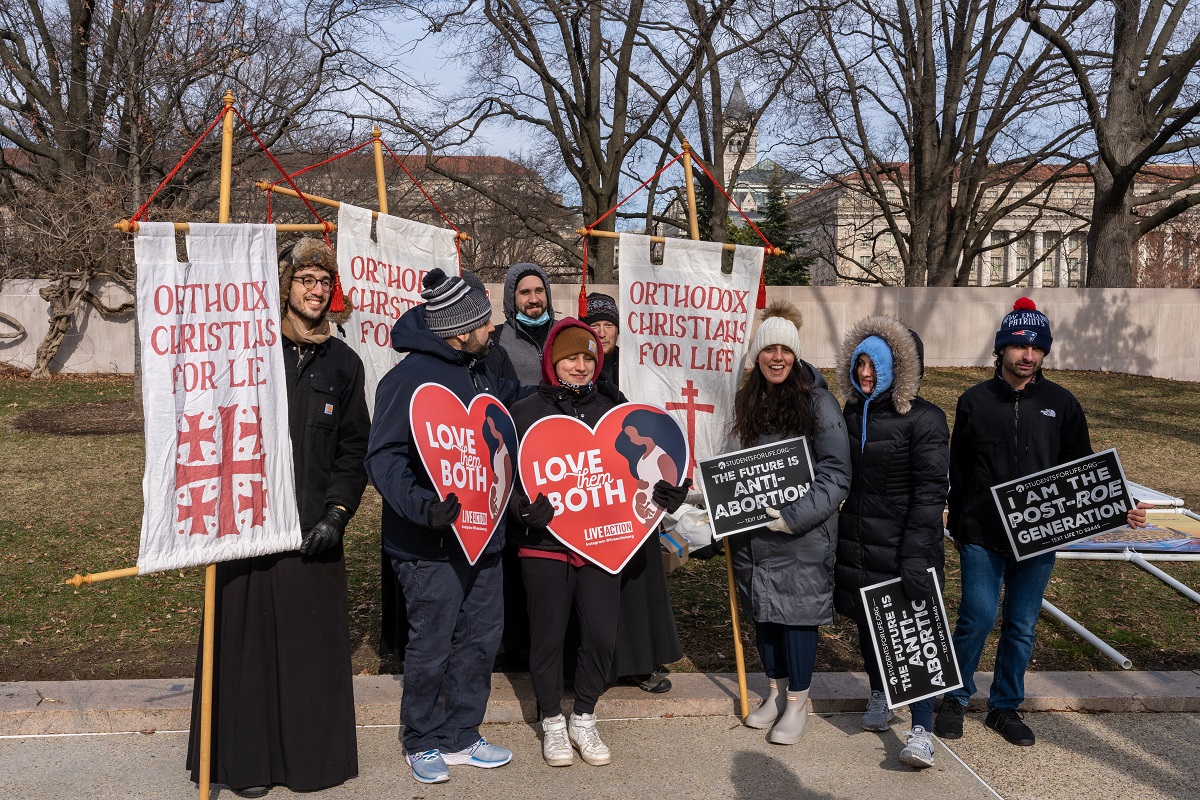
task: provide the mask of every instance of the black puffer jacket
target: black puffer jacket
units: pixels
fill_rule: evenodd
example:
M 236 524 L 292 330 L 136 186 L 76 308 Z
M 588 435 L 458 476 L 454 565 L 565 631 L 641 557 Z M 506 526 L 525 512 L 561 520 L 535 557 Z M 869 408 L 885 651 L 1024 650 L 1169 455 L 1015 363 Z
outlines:
M 951 487 L 948 503 L 948 530 L 956 542 L 975 544 L 1004 553 L 1011 553 L 1011 546 L 989 487 L 991 487 L 1092 454 L 1086 417 L 1077 399 L 1065 388 L 1045 378 L 1040 370 L 1022 391 L 1014 390 L 1001 376 L 998 368 L 995 377 L 969 388 L 958 400 L 954 433 L 951 445 Z
M 935 567 L 943 586 L 943 513 L 947 495 L 949 454 L 946 415 L 937 407 L 917 396 L 923 371 L 923 354 L 920 339 L 897 319 L 876 314 L 857 323 L 844 339 L 838 377 L 843 396 L 848 398 L 843 412 L 851 444 L 852 479 L 849 494 L 841 509 L 835 573 L 835 608 L 860 623 L 864 621 L 859 588 L 900 576 L 902 560 L 916 559 L 925 567 Z M 851 378 L 855 349 L 872 335 L 882 338 L 894 358 L 892 386 L 872 396 L 868 404 Z
M 553 338 L 565 327 L 579 327 L 591 332 L 590 328 L 571 317 L 557 323 L 548 338 L 543 360 L 543 376 L 537 392 L 517 401 L 510 409 L 519 440 L 523 440 L 529 429 L 539 420 L 549 416 L 562 415 L 574 417 L 593 428 L 612 407 L 628 402 L 615 385 L 605 380 L 598 380 L 586 391 L 580 395 L 558 383 L 550 357 Z M 516 522 L 511 529 L 513 542 L 522 547 L 566 553 L 568 549 L 545 528 L 528 528 Z M 521 499 L 527 499 L 521 481 L 517 479 L 510 501 L 510 514 L 515 514 Z

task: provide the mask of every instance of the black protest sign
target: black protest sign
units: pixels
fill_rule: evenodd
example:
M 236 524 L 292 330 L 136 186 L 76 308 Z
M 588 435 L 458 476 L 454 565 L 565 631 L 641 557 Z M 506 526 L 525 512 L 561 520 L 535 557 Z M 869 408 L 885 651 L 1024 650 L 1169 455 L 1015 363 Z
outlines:
M 706 505 L 709 510 L 715 539 L 763 526 L 771 520 L 764 509 L 769 507 L 779 509 L 790 504 L 806 494 L 813 479 L 812 462 L 806 437 L 799 437 L 716 456 L 698 463 Z
M 1111 449 L 1006 483 L 991 488 L 1016 559 L 1023 560 L 1057 549 L 1067 544 L 1121 527 L 1126 523 L 1126 512 L 1134 506 L 1115 450 Z
M 893 708 L 960 688 L 963 684 L 957 663 L 943 599 L 935 570 L 930 568 L 934 596 L 913 602 L 903 594 L 900 577 L 860 589 L 864 609 L 872 636 L 872 642 L 889 707 Z

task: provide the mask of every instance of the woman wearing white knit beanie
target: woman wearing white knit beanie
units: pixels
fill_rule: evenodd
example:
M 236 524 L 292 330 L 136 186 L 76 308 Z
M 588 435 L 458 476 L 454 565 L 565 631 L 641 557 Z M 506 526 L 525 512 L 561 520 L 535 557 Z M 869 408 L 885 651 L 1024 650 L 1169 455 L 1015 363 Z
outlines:
M 819 625 L 833 623 L 833 571 L 838 509 L 850 486 L 850 450 L 841 409 L 818 370 L 800 359 L 799 312 L 790 304 L 776 303 L 767 308 L 749 349 L 753 364 L 735 399 L 734 424 L 727 450 L 746 448 L 804 435 L 809 439 L 815 476 L 807 492 L 787 507 L 766 509 L 773 520 L 766 526 L 729 537 L 739 597 L 754 620 L 758 647 L 771 689 L 763 704 L 743 721 L 751 728 L 770 728 L 770 742 L 793 745 L 801 739 L 807 723 L 808 693 L 815 661 Z

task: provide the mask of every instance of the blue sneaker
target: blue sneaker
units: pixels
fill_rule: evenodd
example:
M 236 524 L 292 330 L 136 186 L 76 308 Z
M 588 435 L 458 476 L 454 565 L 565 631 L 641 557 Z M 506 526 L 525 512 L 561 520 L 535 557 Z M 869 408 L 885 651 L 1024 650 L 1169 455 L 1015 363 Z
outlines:
M 448 765 L 469 765 L 482 768 L 496 768 L 506 764 L 512 759 L 512 751 L 489 743 L 482 736 L 476 743 L 460 751 L 443 754 L 444 763 Z
M 406 759 L 410 765 L 414 779 L 420 782 L 428 784 L 442 783 L 450 781 L 450 773 L 439 749 L 432 749 L 419 753 L 411 753 L 406 755 Z

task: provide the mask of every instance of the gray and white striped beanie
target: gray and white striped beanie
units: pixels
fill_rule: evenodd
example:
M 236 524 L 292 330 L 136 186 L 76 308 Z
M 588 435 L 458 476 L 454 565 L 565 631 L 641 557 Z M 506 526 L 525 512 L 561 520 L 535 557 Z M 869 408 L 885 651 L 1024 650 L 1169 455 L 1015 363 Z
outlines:
M 441 268 L 436 268 L 425 275 L 423 281 L 424 291 L 420 292 L 424 303 L 424 316 L 427 326 L 432 333 L 444 339 L 470 332 L 486 324 L 492 313 L 491 303 L 483 292 L 473 288 L 459 276 L 447 276 Z

